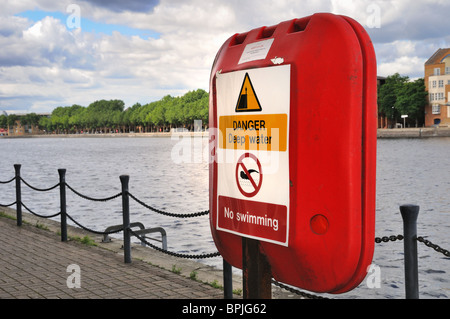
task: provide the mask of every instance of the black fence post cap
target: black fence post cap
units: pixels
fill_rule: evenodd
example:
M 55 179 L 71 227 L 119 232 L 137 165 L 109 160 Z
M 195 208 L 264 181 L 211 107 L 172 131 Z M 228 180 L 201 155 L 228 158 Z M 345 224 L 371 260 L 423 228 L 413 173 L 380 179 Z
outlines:
M 402 217 L 404 221 L 408 220 L 413 221 L 417 220 L 417 219 L 419 212 L 420 206 L 412 204 L 406 204 L 400 206 L 400 210 Z

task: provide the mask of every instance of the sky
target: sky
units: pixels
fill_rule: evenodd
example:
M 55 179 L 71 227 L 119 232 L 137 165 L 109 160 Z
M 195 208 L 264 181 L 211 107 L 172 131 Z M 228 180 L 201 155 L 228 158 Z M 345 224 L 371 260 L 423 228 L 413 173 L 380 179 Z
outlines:
M 121 99 L 128 108 L 137 103 L 145 104 L 159 100 L 166 95 L 180 96 L 192 90 L 200 89 L 209 90 L 210 71 L 216 54 L 222 44 L 232 35 L 264 26 L 272 26 L 284 21 L 311 15 L 318 12 L 327 12 L 352 17 L 366 29 L 373 42 L 377 58 L 378 76 L 388 76 L 397 72 L 412 79 L 424 76 L 424 63 L 437 49 L 450 47 L 450 0 L 276 0 L 126 0 L 21 0 L 0 0 L 0 112 L 17 113 L 28 112 L 49 113 L 56 107 L 76 104 L 86 106 L 97 100 Z

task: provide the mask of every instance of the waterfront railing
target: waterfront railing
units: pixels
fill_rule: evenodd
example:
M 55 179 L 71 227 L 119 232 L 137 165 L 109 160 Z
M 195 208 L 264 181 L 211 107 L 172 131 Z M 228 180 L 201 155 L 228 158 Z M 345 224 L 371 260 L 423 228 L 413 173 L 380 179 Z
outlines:
M 15 176 L 9 180 L 0 182 L 0 184 L 9 184 L 15 181 L 16 200 L 10 204 L 0 204 L 0 207 L 16 207 L 16 220 L 17 226 L 22 226 L 22 208 L 34 215 L 41 218 L 54 218 L 60 215 L 61 241 L 67 242 L 67 217 L 79 227 L 89 232 L 106 237 L 112 234 L 123 232 L 124 262 L 131 263 L 131 235 L 140 240 L 142 244 L 169 255 L 180 258 L 202 259 L 222 256 L 218 252 L 199 254 L 187 254 L 174 252 L 167 250 L 166 231 L 160 227 L 145 229 L 141 223 L 130 223 L 130 198 L 143 207 L 156 213 L 166 216 L 178 218 L 192 218 L 209 215 L 209 210 L 202 211 L 186 214 L 180 214 L 164 211 L 147 204 L 129 192 L 129 175 L 120 175 L 121 192 L 108 197 L 98 198 L 85 195 L 77 191 L 66 182 L 66 169 L 58 169 L 59 183 L 47 188 L 39 188 L 32 185 L 21 177 L 21 164 L 14 164 Z M 417 236 L 417 219 L 419 212 L 419 205 L 401 205 L 400 210 L 403 221 L 404 235 L 394 235 L 375 238 L 375 243 L 383 243 L 400 240 L 404 240 L 405 289 L 407 299 L 419 299 L 418 278 L 418 266 L 417 241 L 422 243 L 447 257 L 450 257 L 450 251 L 445 249 L 421 236 Z M 108 227 L 104 232 L 96 231 L 80 223 L 67 212 L 66 195 L 67 189 L 83 199 L 96 202 L 106 202 L 122 197 L 122 225 L 115 225 Z M 60 201 L 60 212 L 52 215 L 40 215 L 30 209 L 22 200 L 22 183 L 31 189 L 38 192 L 48 192 L 59 187 Z M 223 259 L 224 297 L 227 299 L 232 298 L 232 277 L 231 266 Z M 294 293 L 307 298 L 324 298 L 297 289 L 272 279 L 273 284 Z M 162 248 L 150 243 L 145 235 L 152 232 L 161 232 Z M 138 231 L 132 229 L 137 226 L 141 227 Z

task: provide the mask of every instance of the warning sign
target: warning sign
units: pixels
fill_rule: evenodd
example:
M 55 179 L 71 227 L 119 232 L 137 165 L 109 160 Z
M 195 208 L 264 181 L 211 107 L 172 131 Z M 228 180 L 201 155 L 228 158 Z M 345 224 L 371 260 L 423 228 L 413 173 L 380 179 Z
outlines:
M 277 66 L 218 74 L 216 79 L 218 136 L 217 163 L 217 230 L 287 246 L 289 241 L 289 142 L 290 82 L 291 72 L 290 65 Z
M 257 112 L 262 111 L 262 109 L 257 96 L 254 89 L 248 73 L 246 73 L 244 79 L 241 89 L 239 97 L 235 108 L 236 112 Z

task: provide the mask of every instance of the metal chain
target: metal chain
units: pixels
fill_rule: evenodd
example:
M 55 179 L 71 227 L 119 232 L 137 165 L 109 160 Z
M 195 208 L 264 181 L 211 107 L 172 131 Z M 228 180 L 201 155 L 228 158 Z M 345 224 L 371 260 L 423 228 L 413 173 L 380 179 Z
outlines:
M 202 254 L 194 255 L 177 253 L 168 251 L 158 247 L 150 243 L 143 238 L 141 237 L 130 229 L 128 229 L 132 235 L 139 239 L 142 242 L 154 249 L 169 255 L 181 258 L 202 259 L 207 258 L 211 258 L 220 256 L 220 253 L 218 252 L 206 254 Z
M 66 183 L 67 188 L 68 188 L 74 193 L 80 197 L 87 200 L 93 201 L 104 202 L 115 199 L 116 198 L 122 195 L 122 193 L 119 193 L 110 197 L 104 198 L 93 198 L 82 194 L 78 192 L 69 185 Z
M 209 210 L 188 214 L 178 214 L 166 212 L 155 208 L 148 205 L 143 202 L 134 196 L 130 193 L 127 194 L 138 203 L 145 207 L 146 208 L 163 215 L 171 217 L 184 218 L 188 218 L 197 217 L 209 214 Z
M 100 235 L 107 235 L 115 233 L 117 233 L 123 230 L 123 227 L 117 230 L 106 232 L 101 232 L 93 230 L 82 225 L 75 220 L 68 214 L 65 215 L 73 222 L 81 228 L 87 231 Z
M 386 242 L 399 240 L 403 240 L 404 237 L 401 235 L 399 235 L 395 236 L 394 235 L 390 236 L 376 237 L 375 240 L 376 243 Z
M 41 215 L 38 214 L 31 210 L 22 202 L 21 204 L 27 211 L 36 216 L 42 218 L 52 218 L 57 216 L 61 214 L 60 212 L 56 213 L 57 214 L 47 216 Z
M 428 240 L 427 240 L 422 237 L 418 237 L 417 239 L 418 241 L 423 243 L 428 247 L 430 247 L 434 249 L 434 250 L 443 254 L 447 257 L 450 257 L 450 251 L 442 248 L 439 246 L 435 244 L 434 244 Z
M 273 279 L 272 278 L 272 283 L 277 286 L 288 291 L 296 294 L 309 299 L 330 299 L 328 298 L 311 294 L 304 292 L 281 283 Z
M 12 178 L 11 180 L 7 181 L 0 181 L 0 184 L 9 184 L 10 183 L 16 179 L 16 177 Z
M 26 186 L 27 186 L 32 189 L 36 191 L 43 192 L 49 191 L 54 189 L 59 186 L 60 186 L 60 183 L 57 184 L 49 188 L 43 189 L 35 187 L 26 182 L 21 176 L 20 179 Z
M 9 207 L 14 205 L 18 202 L 13 202 L 15 203 L 12 203 L 8 205 L 4 205 L 0 204 L 0 207 Z

